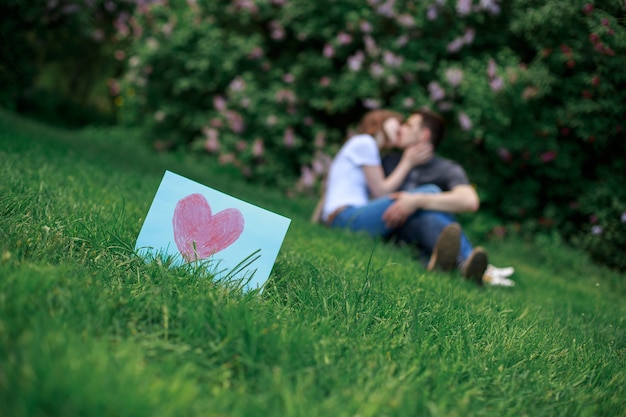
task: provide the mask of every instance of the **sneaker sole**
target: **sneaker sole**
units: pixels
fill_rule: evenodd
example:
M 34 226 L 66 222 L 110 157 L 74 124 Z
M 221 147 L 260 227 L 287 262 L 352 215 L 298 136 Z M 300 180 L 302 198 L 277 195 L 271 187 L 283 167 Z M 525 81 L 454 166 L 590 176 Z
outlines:
M 483 276 L 485 272 L 488 265 L 488 260 L 486 252 L 481 248 L 477 248 L 471 253 L 463 272 L 463 276 L 467 279 L 473 281 L 479 285 L 483 285 Z
M 427 268 L 428 272 L 436 269 L 444 271 L 450 271 L 456 266 L 457 258 L 459 252 L 460 246 L 461 229 L 458 223 L 452 223 L 444 228 L 438 238 Z

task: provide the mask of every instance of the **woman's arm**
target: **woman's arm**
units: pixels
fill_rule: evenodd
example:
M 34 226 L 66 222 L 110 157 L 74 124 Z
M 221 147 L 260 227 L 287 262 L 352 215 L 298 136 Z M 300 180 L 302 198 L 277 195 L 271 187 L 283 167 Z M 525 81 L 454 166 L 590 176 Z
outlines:
M 403 154 L 402 158 L 394 170 L 389 176 L 385 177 L 383 169 L 381 165 L 371 166 L 362 166 L 364 172 L 367 184 L 372 198 L 384 196 L 397 190 L 405 178 L 413 167 L 418 164 L 422 155 L 417 147 L 413 146 L 406 149 Z

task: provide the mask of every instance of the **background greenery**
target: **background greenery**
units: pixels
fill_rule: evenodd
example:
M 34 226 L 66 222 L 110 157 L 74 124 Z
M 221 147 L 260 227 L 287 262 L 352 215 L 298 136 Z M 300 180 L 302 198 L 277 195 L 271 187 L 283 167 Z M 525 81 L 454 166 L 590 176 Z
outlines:
M 308 218 L 314 200 L 304 197 L 285 199 L 283 191 L 246 183 L 237 171 L 230 172 L 185 153 L 156 154 L 135 139 L 141 132 L 121 128 L 61 130 L 0 112 L 0 347 L 0 416 L 155 415 L 408 416 L 624 415 L 623 399 L 626 395 L 625 281 L 621 274 L 593 265 L 588 257 L 563 245 L 557 236 L 539 235 L 533 243 L 514 235 L 484 241 L 494 264 L 516 266 L 514 288 L 479 288 L 453 274 L 426 273 L 408 252 L 367 238 L 310 224 Z M 166 168 L 293 219 L 265 292 L 242 293 L 227 285 L 214 283 L 203 270 L 169 266 L 162 262 L 145 263 L 133 254 L 134 242 Z M 461 221 L 472 238 L 485 227 L 474 215 Z
M 157 149 L 194 151 L 211 162 L 237 169 L 252 182 L 270 184 L 293 194 L 316 194 L 330 159 L 355 121 L 369 108 L 388 107 L 405 112 L 424 106 L 440 111 L 448 120 L 449 134 L 441 152 L 465 165 L 481 196 L 483 212 L 498 220 L 492 233 L 558 233 L 568 242 L 587 250 L 597 261 L 624 271 L 626 267 L 626 218 L 624 114 L 626 105 L 626 31 L 624 26 L 626 6 L 622 0 L 589 1 L 483 0 L 392 1 L 216 0 L 88 0 L 7 0 L 0 4 L 2 45 L 0 53 L 0 105 L 56 123 L 73 126 L 111 122 L 142 127 L 145 139 Z

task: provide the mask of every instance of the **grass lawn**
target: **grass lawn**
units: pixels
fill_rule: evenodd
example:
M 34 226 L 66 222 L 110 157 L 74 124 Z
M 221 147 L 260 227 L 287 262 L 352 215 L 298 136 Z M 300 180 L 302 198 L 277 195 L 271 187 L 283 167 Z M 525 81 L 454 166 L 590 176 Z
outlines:
M 366 238 L 307 223 L 315 201 L 304 198 L 286 198 L 280 191 L 244 182 L 232 171 L 183 155 L 156 155 L 140 143 L 135 133 L 121 129 L 86 129 L 70 133 L 0 112 L 0 416 L 493 416 L 626 416 L 626 277 L 593 264 L 584 254 L 565 247 L 557 238 L 539 237 L 532 243 L 515 236 L 483 242 L 494 264 L 516 266 L 515 288 L 477 288 L 455 274 L 426 273 L 408 251 Z M 293 219 L 265 292 L 244 293 L 229 285 L 212 282 L 203 270 L 169 266 L 161 262 L 145 263 L 133 253 L 135 241 L 165 169 Z M 463 217 L 470 237 L 482 225 Z

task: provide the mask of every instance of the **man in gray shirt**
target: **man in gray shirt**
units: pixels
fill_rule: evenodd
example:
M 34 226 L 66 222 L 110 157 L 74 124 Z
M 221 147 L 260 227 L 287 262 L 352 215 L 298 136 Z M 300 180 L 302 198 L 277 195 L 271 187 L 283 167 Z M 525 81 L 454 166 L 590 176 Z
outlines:
M 473 247 L 454 218 L 454 213 L 475 212 L 479 206 L 479 199 L 463 168 L 455 162 L 438 156 L 433 153 L 443 138 L 445 127 L 440 115 L 425 111 L 419 111 L 412 114 L 402 126 L 399 133 L 399 143 L 401 147 L 417 143 L 423 148 L 423 163 L 409 173 L 397 193 L 391 195 L 396 201 L 383 215 L 384 222 L 398 230 L 395 236 L 397 241 L 415 245 L 426 258 L 430 258 L 429 270 L 441 265 L 437 265 L 437 255 L 441 259 L 456 255 L 454 265 L 447 264 L 441 269 L 460 268 L 465 277 L 481 284 L 483 275 L 487 267 L 487 254 L 483 248 Z M 385 173 L 391 172 L 399 161 L 397 154 L 391 154 L 382 159 Z M 420 186 L 425 192 L 406 192 Z

